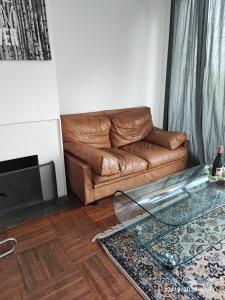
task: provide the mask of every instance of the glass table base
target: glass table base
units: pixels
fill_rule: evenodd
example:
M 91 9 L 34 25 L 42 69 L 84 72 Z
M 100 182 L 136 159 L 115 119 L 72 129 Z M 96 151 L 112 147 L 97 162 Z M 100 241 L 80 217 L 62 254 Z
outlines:
M 185 182 L 180 181 L 178 189 L 177 188 L 176 176 L 180 179 L 179 175 L 161 180 L 160 185 L 165 186 L 166 181 L 172 183 L 172 190 L 171 194 L 155 188 L 159 182 L 151 183 L 135 190 L 119 193 L 114 199 L 114 206 L 118 219 L 143 247 L 144 247 L 165 267 L 171 268 L 181 265 L 225 238 L 225 190 L 217 188 L 213 183 L 210 182 L 201 174 L 204 180 L 198 181 L 199 177 L 194 177 L 188 183 L 188 189 L 186 190 Z M 168 192 L 171 186 L 166 187 Z M 202 170 L 200 165 L 199 170 Z M 191 172 L 188 170 L 184 172 Z M 131 198 L 135 196 L 135 199 Z

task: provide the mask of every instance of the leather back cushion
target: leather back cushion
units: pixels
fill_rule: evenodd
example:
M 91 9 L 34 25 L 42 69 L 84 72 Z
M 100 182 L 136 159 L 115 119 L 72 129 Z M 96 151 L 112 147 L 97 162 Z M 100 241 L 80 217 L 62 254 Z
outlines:
M 136 142 L 145 138 L 153 127 L 153 125 L 150 108 L 142 107 L 143 108 L 138 108 L 134 110 L 127 111 L 112 115 L 111 119 L 110 140 L 113 147 L 118 148 L 124 145 L 130 144 Z
M 81 144 L 85 144 L 93 146 L 97 148 L 110 148 L 111 146 L 109 137 L 110 125 L 110 119 L 105 116 L 90 116 L 78 117 L 71 118 L 62 118 L 62 126 L 63 138 L 64 142 L 75 142 Z

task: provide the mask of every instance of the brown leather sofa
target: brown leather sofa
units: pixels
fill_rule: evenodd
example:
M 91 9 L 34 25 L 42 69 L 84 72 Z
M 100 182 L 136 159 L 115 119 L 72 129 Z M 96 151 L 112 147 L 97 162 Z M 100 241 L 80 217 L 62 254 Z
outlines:
M 139 186 L 156 179 L 182 170 L 187 167 L 188 153 L 188 142 L 185 133 L 175 132 L 166 132 L 153 126 L 150 108 L 146 107 L 132 108 L 81 114 L 67 115 L 61 116 L 66 168 L 67 177 L 70 189 L 86 204 L 93 202 L 101 198 L 111 195 L 117 191 Z

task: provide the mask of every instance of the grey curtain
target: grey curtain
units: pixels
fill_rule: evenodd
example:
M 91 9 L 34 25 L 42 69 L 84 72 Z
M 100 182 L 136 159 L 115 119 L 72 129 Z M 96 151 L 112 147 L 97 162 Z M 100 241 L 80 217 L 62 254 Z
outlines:
M 192 161 L 203 163 L 211 163 L 217 151 L 217 145 L 224 145 L 225 139 L 225 29 L 225 0 L 172 0 L 171 28 L 167 76 L 167 86 L 165 103 L 164 122 L 164 128 L 171 130 L 186 131 L 191 144 Z

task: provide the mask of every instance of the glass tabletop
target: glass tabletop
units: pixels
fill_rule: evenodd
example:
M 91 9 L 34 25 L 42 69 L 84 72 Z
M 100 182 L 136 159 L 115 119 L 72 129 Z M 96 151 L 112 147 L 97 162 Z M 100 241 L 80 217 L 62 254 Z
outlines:
M 210 182 L 205 172 L 205 166 L 201 165 L 178 173 L 172 176 L 170 176 L 131 190 L 116 193 L 114 200 L 114 208 L 119 220 L 141 244 L 147 248 L 162 264 L 168 267 L 173 267 L 183 263 L 210 247 L 213 244 L 224 238 L 225 222 L 223 228 L 223 221 L 225 214 L 225 189 L 219 188 L 215 182 Z M 217 214 L 221 214 L 222 217 L 218 218 Z
M 140 206 L 145 211 L 153 216 L 161 222 L 169 225 L 176 226 L 183 225 L 200 216 L 211 211 L 220 206 L 225 204 L 224 200 L 225 190 L 219 189 L 214 183 L 209 181 L 208 176 L 206 175 L 204 166 L 198 166 L 179 173 L 174 176 L 167 177 L 149 184 L 133 189 L 121 192 L 126 196 Z

